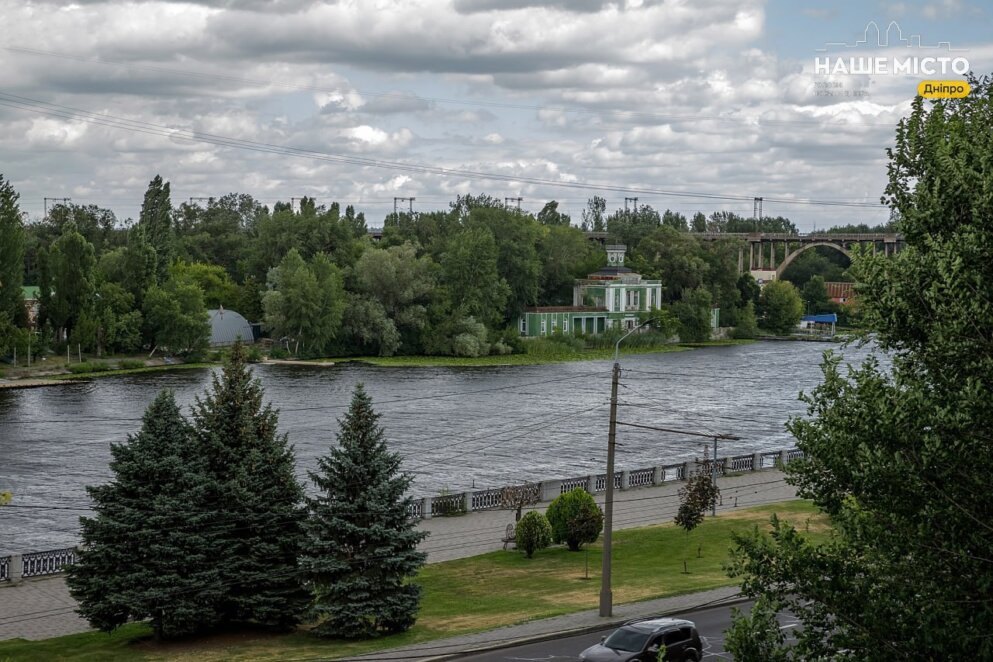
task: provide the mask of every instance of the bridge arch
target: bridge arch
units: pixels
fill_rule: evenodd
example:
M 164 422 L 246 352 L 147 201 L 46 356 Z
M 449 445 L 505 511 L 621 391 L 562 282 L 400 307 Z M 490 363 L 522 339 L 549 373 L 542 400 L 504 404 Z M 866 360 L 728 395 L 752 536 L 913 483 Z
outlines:
M 802 244 L 800 248 L 788 255 L 775 271 L 777 281 L 789 266 L 799 255 L 808 250 L 820 246 L 825 246 L 831 248 L 840 252 L 851 260 L 852 258 L 851 252 L 846 248 L 838 243 L 825 241 L 806 244 Z

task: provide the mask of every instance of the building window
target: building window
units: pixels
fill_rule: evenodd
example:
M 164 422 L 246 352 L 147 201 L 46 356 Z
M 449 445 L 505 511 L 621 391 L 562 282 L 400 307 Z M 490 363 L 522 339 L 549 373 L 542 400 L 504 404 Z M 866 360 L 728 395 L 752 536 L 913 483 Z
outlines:
M 541 323 L 541 334 L 544 335 L 546 334 L 546 319 L 542 316 Z
M 569 329 L 569 324 L 568 320 L 563 320 L 563 324 L 562 329 L 564 333 L 568 333 Z
M 522 315 L 520 319 L 520 335 L 527 335 L 527 320 L 526 316 Z

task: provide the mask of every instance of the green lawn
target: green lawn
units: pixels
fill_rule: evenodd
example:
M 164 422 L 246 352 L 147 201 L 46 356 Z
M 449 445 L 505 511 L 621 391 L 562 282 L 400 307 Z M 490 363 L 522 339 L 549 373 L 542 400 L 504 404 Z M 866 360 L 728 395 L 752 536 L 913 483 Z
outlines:
M 261 635 L 253 633 L 227 633 L 159 645 L 149 640 L 148 628 L 140 624 L 126 626 L 113 634 L 89 633 L 35 642 L 19 640 L 0 642 L 0 661 L 90 660 L 94 661 L 155 660 L 294 660 L 341 657 L 595 608 L 598 603 L 601 555 L 599 545 L 592 546 L 588 554 L 589 578 L 585 579 L 586 552 L 572 553 L 561 547 L 540 551 L 530 561 L 518 552 L 495 552 L 475 557 L 427 566 L 418 577 L 425 590 L 417 625 L 405 634 L 366 642 L 330 642 L 317 640 L 302 632 L 286 635 Z M 615 532 L 613 591 L 616 604 L 694 592 L 732 584 L 721 567 L 727 558 L 731 533 L 757 526 L 767 527 L 770 514 L 776 513 L 817 537 L 827 536 L 829 521 L 806 501 L 795 501 L 735 511 L 707 521 L 689 535 L 670 524 Z

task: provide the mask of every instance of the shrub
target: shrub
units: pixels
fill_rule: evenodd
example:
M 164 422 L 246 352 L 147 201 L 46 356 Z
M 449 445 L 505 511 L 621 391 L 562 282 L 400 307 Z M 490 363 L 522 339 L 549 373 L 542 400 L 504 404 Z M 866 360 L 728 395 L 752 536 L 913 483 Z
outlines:
M 513 353 L 513 349 L 508 345 L 504 344 L 502 341 L 498 341 L 491 345 L 490 352 L 495 355 L 508 355 Z
M 595 542 L 603 528 L 603 513 L 591 494 L 581 488 L 576 488 L 571 491 L 561 495 L 551 502 L 547 512 L 547 517 L 552 528 L 553 539 L 556 543 L 565 542 L 571 551 L 579 551 L 583 544 Z
M 109 364 L 105 363 L 81 362 L 83 363 L 72 364 L 68 366 L 69 371 L 74 374 L 90 373 L 97 372 L 105 372 L 111 370 L 111 366 Z
M 145 367 L 145 361 L 140 359 L 122 359 L 119 363 L 119 368 L 123 370 L 129 370 L 140 369 Z
M 269 354 L 272 359 L 280 360 L 285 359 L 289 357 L 289 352 L 284 348 L 277 345 L 274 345 L 270 350 Z
M 543 514 L 536 511 L 530 511 L 523 516 L 516 526 L 515 540 L 517 548 L 525 553 L 528 558 L 532 558 L 535 551 L 548 547 L 551 543 L 552 528 L 548 520 Z
M 261 363 L 264 358 L 263 354 L 261 350 L 258 346 L 252 345 L 247 348 L 246 353 L 246 358 L 249 363 Z

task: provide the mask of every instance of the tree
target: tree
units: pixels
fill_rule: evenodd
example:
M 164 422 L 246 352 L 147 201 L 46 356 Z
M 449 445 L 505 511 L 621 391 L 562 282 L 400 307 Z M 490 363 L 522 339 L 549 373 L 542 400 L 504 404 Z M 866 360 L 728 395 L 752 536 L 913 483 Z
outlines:
M 707 220 L 705 215 L 701 212 L 697 212 L 692 216 L 691 229 L 694 232 L 698 232 L 702 233 L 707 231 Z
M 732 608 L 732 625 L 725 633 L 725 649 L 741 662 L 787 662 L 792 659 L 786 647 L 786 636 L 776 617 L 777 611 L 767 598 L 760 597 L 747 614 L 736 608 Z
M 148 620 L 156 637 L 176 637 L 209 629 L 219 621 L 213 606 L 227 591 L 217 570 L 230 551 L 218 545 L 213 535 L 218 525 L 217 513 L 209 504 L 210 482 L 187 421 L 183 418 L 172 394 L 163 390 L 146 410 L 140 431 L 122 444 L 111 444 L 113 481 L 86 489 L 93 502 L 93 515 L 80 518 L 82 539 L 76 563 L 68 567 L 68 586 L 81 614 L 94 627 L 108 632 L 129 621 Z
M 307 500 L 309 512 L 300 564 L 313 595 L 310 614 L 318 620 L 312 632 L 322 637 L 360 638 L 405 631 L 414 624 L 420 598 L 420 587 L 410 581 L 426 560 L 426 554 L 416 549 L 427 533 L 418 531 L 407 513 L 413 498 L 406 494 L 412 478 L 401 471 L 402 455 L 389 451 L 370 398 L 360 383 L 355 389 L 349 411 L 339 423 L 338 445 L 331 447 L 328 455 L 318 459 L 319 471 L 308 473 L 319 494 Z
M 720 492 L 712 477 L 710 461 L 705 460 L 702 465 L 701 470 L 688 478 L 686 484 L 678 491 L 680 502 L 674 522 L 688 532 L 692 530 L 703 522 L 706 511 L 712 508 L 717 502 L 720 496 Z
M 404 336 L 408 348 L 416 342 L 417 333 L 425 326 L 427 319 L 427 306 L 437 283 L 438 267 L 429 256 L 418 257 L 416 247 L 409 242 L 382 250 L 367 250 L 359 259 L 355 266 L 357 292 L 379 303 L 385 316 L 389 318 L 398 336 Z M 380 343 L 380 355 L 391 355 L 398 347 L 390 343 Z M 381 351 L 388 348 L 388 354 Z
M 142 229 L 145 238 L 154 249 L 156 257 L 156 273 L 159 280 L 166 280 L 168 267 L 174 254 L 174 232 L 172 218 L 172 207 L 170 197 L 170 182 L 164 182 L 160 175 L 156 175 L 150 182 L 143 199 L 138 223 L 138 227 Z
M 67 338 L 83 316 L 93 308 L 95 287 L 94 280 L 95 259 L 93 246 L 77 231 L 74 223 L 70 222 L 65 227 L 63 233 L 54 243 L 48 257 L 51 280 L 51 301 L 48 313 L 54 326 L 62 331 L 62 337 Z
M 213 374 L 211 387 L 205 395 L 197 398 L 193 411 L 194 434 L 212 484 L 210 500 L 213 511 L 223 514 L 227 526 L 216 531 L 216 543 L 223 552 L 211 560 L 226 590 L 218 605 L 219 617 L 223 622 L 248 623 L 269 629 L 286 630 L 298 624 L 308 596 L 301 586 L 297 558 L 301 545 L 304 518 L 303 491 L 295 476 L 294 452 L 285 435 L 278 435 L 278 415 L 271 405 L 263 404 L 264 393 L 260 381 L 252 379 L 243 344 L 236 342 L 220 375 Z
M 117 283 L 104 282 L 99 286 L 95 295 L 96 301 L 92 314 L 92 324 L 95 328 L 93 341 L 98 355 L 106 351 L 111 353 L 136 351 L 141 345 L 142 313 L 135 309 L 134 297 Z
M 12 326 L 23 322 L 24 312 L 22 290 L 24 263 L 25 237 L 20 209 L 17 203 L 19 196 L 10 183 L 0 174 L 0 324 L 6 323 Z
M 587 231 L 602 232 L 606 230 L 606 221 L 605 217 L 606 211 L 606 200 L 599 196 L 594 196 L 587 201 L 587 206 L 582 212 L 582 230 Z
M 205 307 L 214 309 L 222 307 L 233 308 L 238 296 L 238 288 L 226 271 L 216 264 L 188 263 L 177 259 L 169 268 L 170 277 L 182 282 L 196 284 L 203 293 Z
M 465 230 L 450 239 L 441 260 L 444 284 L 449 293 L 453 307 L 466 316 L 471 316 L 491 328 L 499 326 L 504 317 L 504 310 L 510 294 L 509 285 L 500 277 L 497 266 L 497 247 L 491 231 L 481 227 L 474 227 Z
M 681 300 L 672 306 L 673 311 L 679 322 L 679 337 L 682 342 L 703 342 L 709 340 L 711 336 L 711 294 L 704 288 L 700 287 L 692 290 L 685 291 Z
M 536 219 L 541 225 L 552 226 L 571 226 L 571 220 L 569 216 L 558 211 L 559 202 L 552 200 L 545 204 L 538 214 Z
M 523 508 L 538 503 L 540 499 L 540 488 L 538 484 L 532 483 L 527 483 L 520 485 L 504 487 L 501 491 L 500 496 L 500 507 L 504 509 L 515 510 L 515 522 L 521 521 Z
M 808 313 L 815 314 L 827 312 L 831 302 L 829 299 L 823 276 L 818 275 L 811 277 L 803 288 L 802 294 L 803 302 Z
M 663 214 L 661 218 L 661 224 L 681 232 L 689 232 L 689 226 L 685 215 L 678 212 L 674 212 L 667 209 Z
M 525 553 L 527 558 L 532 558 L 535 551 L 546 548 L 551 544 L 552 528 L 546 516 L 536 511 L 528 511 L 517 524 L 515 530 L 515 543 L 517 548 Z
M 595 542 L 603 529 L 603 513 L 591 495 L 582 488 L 576 488 L 557 497 L 549 506 L 546 515 L 552 528 L 552 537 L 555 543 L 566 542 L 570 551 L 580 551 L 582 544 Z
M 763 288 L 760 296 L 759 309 L 762 327 L 780 335 L 785 335 L 794 331 L 803 314 L 803 302 L 795 286 L 787 281 L 777 280 L 766 284 Z
M 579 229 L 562 225 L 551 225 L 545 228 L 538 241 L 537 248 L 538 258 L 541 264 L 540 273 L 539 302 L 543 305 L 567 305 L 572 303 L 574 280 L 596 270 L 603 262 L 605 256 L 602 250 L 597 250 Z
M 910 116 L 899 123 L 889 159 L 886 200 L 897 213 L 907 247 L 889 258 L 859 251 L 853 265 L 867 324 L 888 360 L 885 368 L 872 356 L 857 368 L 841 371 L 839 356 L 827 357 L 822 367 L 825 381 L 806 396 L 809 417 L 788 424 L 805 458 L 788 466 L 789 480 L 830 517 L 835 535 L 818 545 L 791 525 L 775 519 L 769 536 L 754 533 L 737 537 L 732 568 L 748 596 L 764 596 L 776 607 L 787 607 L 803 624 L 795 643 L 794 659 L 990 659 L 993 655 L 993 605 L 990 601 L 993 494 L 988 488 L 993 451 L 987 427 L 993 412 L 993 352 L 978 322 L 993 316 L 993 279 L 987 249 L 993 242 L 992 154 L 993 80 L 970 79 L 974 91 L 965 98 L 932 102 L 916 97 Z
M 144 313 L 146 324 L 151 330 L 151 335 L 156 346 L 179 354 L 195 354 L 206 349 L 209 341 L 210 333 L 210 326 L 201 291 L 196 284 L 170 279 L 161 286 L 151 286 L 146 295 L 144 305 Z
M 340 271 L 324 253 L 318 253 L 308 264 L 295 249 L 291 249 L 276 268 L 270 270 L 268 281 L 269 290 L 262 296 L 266 323 L 275 337 L 287 336 L 295 341 L 297 353 L 301 345 L 313 353 L 321 352 L 336 335 L 340 327 L 345 306 L 345 297 L 342 277 Z
M 753 339 L 757 337 L 759 332 L 755 310 L 755 305 L 752 301 L 748 301 L 739 313 L 738 320 L 738 324 L 734 327 L 733 336 L 736 339 Z

